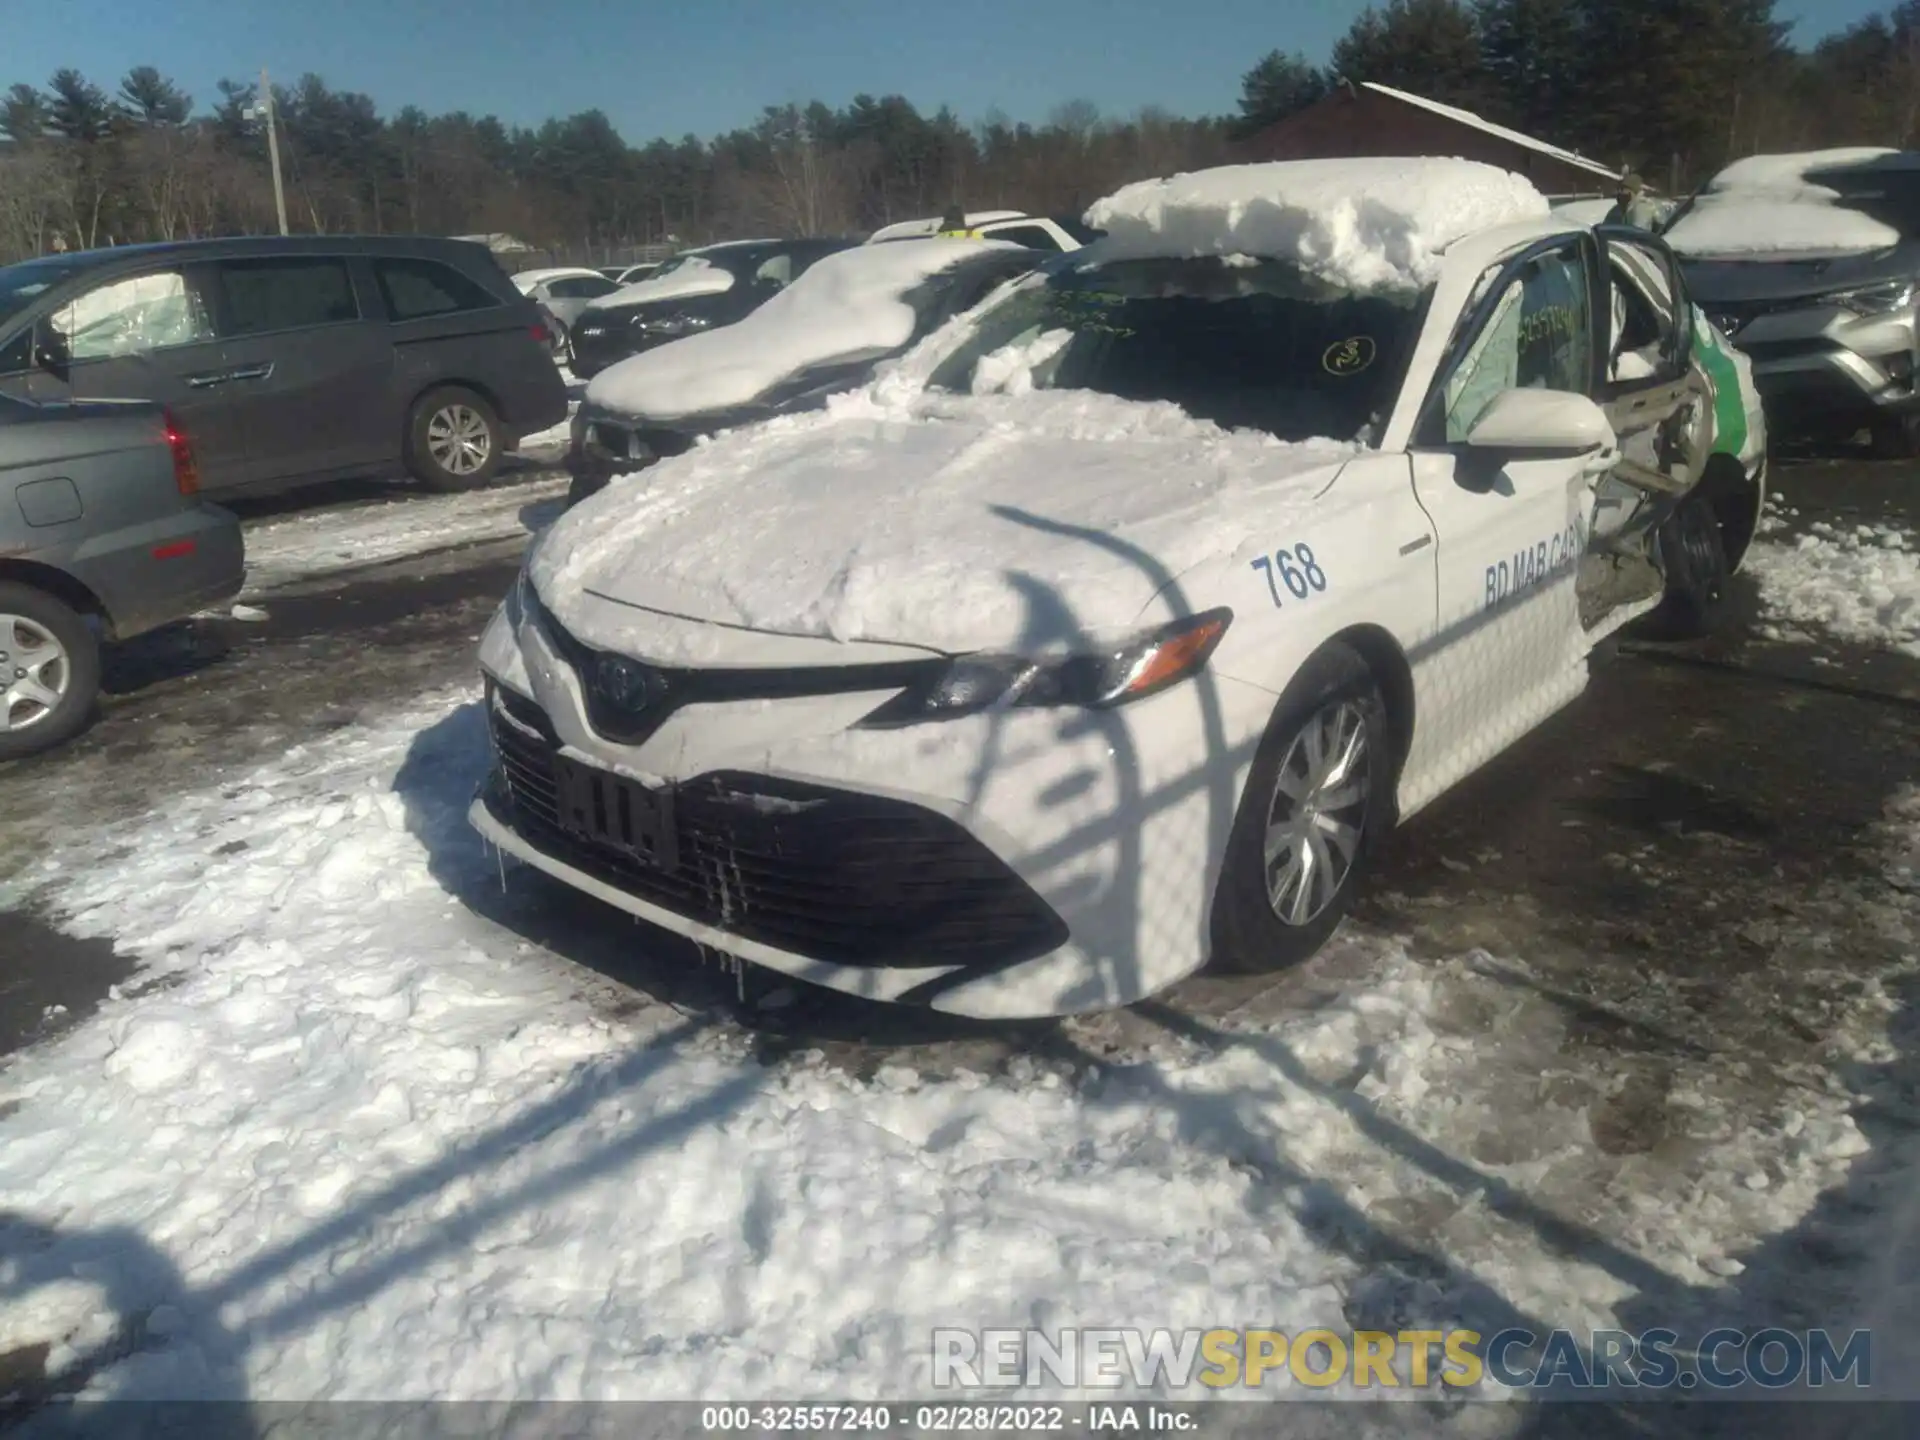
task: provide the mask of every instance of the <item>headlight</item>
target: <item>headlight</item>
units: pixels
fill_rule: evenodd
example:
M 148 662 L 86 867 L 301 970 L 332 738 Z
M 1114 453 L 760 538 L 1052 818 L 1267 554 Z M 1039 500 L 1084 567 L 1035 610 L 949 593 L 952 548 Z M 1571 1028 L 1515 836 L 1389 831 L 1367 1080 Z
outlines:
M 517 631 L 524 618 L 537 613 L 538 600 L 530 576 L 534 544 L 530 543 L 519 570 L 506 598 L 505 606 L 508 623 Z
M 1860 316 L 1884 315 L 1906 309 L 1913 303 L 1916 283 L 1908 278 L 1864 287 L 1834 294 L 1828 297 L 1831 302 Z
M 1155 693 L 1198 674 L 1219 644 L 1233 616 L 1229 609 L 1221 608 L 1182 620 L 1098 650 L 1041 660 L 1009 654 L 983 652 L 958 656 L 931 677 L 888 701 L 861 722 L 862 726 L 880 728 L 957 718 L 997 708 L 1070 706 L 1108 709 Z
M 644 319 L 636 320 L 636 327 L 657 334 L 672 336 L 684 335 L 708 327 L 711 322 L 707 317 L 684 314 L 677 314 L 650 321 Z

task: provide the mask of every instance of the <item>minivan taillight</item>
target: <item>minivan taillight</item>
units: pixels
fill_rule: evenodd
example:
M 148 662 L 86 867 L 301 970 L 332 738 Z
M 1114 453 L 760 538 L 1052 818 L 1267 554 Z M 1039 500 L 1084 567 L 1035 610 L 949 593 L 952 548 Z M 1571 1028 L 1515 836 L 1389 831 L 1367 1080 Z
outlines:
M 172 457 L 175 481 L 180 495 L 190 497 L 196 495 L 199 489 L 197 467 L 189 439 L 171 414 L 167 412 L 164 419 L 165 435 Z

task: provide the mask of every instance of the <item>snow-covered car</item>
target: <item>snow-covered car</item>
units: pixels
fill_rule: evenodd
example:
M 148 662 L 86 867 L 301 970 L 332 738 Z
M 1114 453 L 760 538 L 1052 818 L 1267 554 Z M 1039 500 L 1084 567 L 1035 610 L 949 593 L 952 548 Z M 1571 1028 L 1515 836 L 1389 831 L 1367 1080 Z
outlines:
M 1074 251 L 1097 238 L 1097 231 L 1070 219 L 1034 215 L 1014 210 L 990 210 L 963 213 L 966 226 L 971 238 L 999 240 L 1033 249 L 1066 252 Z M 944 222 L 940 216 L 891 223 L 872 233 L 865 244 L 881 244 L 932 237 L 942 233 Z
M 1753 360 L 1756 378 L 1777 427 L 1824 438 L 1843 438 L 1865 426 L 1880 454 L 1905 457 L 1920 453 L 1920 377 L 1914 369 L 1920 342 L 1915 293 L 1920 292 L 1920 153 L 1856 147 L 1824 151 L 1750 156 L 1723 169 L 1675 215 L 1663 234 L 1682 260 L 1698 302 Z
M 580 267 L 556 267 L 519 272 L 511 277 L 516 287 L 543 307 L 557 325 L 547 321 L 556 356 L 564 360 L 571 355 L 571 331 L 580 314 L 591 301 L 615 293 L 624 282 L 614 280 L 597 271 Z
M 788 288 L 732 326 L 690 336 L 621 361 L 594 377 L 572 422 L 567 467 L 572 475 L 569 504 L 595 493 L 615 477 L 689 450 L 700 436 L 779 415 L 822 407 L 831 396 L 866 384 L 877 368 L 1005 282 L 1034 268 L 1047 254 L 1011 244 L 942 238 L 844 250 L 820 260 Z
M 747 315 L 792 283 L 820 258 L 853 245 L 851 240 L 827 237 L 805 239 L 728 241 L 680 253 L 643 279 L 589 302 L 574 325 L 570 364 L 577 376 L 589 377 L 627 357 L 693 334 L 731 324 Z
M 1314 953 L 1346 913 L 1376 840 L 1582 693 L 1595 644 L 1648 611 L 1699 625 L 1751 535 L 1764 492 L 1764 428 L 1747 368 L 1698 315 L 1657 238 L 1561 223 L 1525 179 L 1472 161 L 1356 159 L 1236 166 L 1128 186 L 1088 212 L 1106 238 L 1027 277 L 928 338 L 864 391 L 713 439 L 571 510 L 546 532 L 480 644 L 495 766 L 469 815 L 505 853 L 646 920 L 748 962 L 858 995 L 982 1017 L 1058 1015 L 1135 1001 L 1202 967 L 1282 967 Z

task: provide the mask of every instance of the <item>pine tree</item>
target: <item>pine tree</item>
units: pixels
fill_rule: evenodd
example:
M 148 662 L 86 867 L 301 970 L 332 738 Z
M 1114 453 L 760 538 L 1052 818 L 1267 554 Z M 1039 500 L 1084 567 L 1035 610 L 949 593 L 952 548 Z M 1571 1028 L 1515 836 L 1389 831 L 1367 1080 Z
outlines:
M 24 146 L 42 138 L 48 127 L 48 106 L 45 98 L 29 84 L 15 83 L 6 93 L 0 104 L 0 131 L 16 144 Z
M 114 115 L 113 108 L 105 92 L 84 78 L 76 69 L 64 68 L 55 73 L 49 82 L 50 99 L 47 125 L 52 132 L 68 140 L 84 144 L 91 144 L 105 138 L 112 132 Z
M 119 102 L 122 109 L 141 124 L 150 128 L 163 125 L 178 126 L 186 121 L 191 111 L 191 98 L 153 66 L 143 65 L 131 69 L 120 83 Z
M 1486 72 L 1502 112 L 1525 132 L 1556 143 L 1572 145 L 1583 141 L 1582 85 L 1586 64 L 1582 33 L 1584 12 L 1582 0 L 1481 0 L 1477 15 Z
M 1298 52 L 1286 53 L 1276 49 L 1265 55 L 1243 77 L 1236 129 L 1242 134 L 1249 134 L 1288 117 L 1319 100 L 1327 93 L 1329 82 L 1325 72 L 1311 64 Z
M 1384 9 L 1366 9 L 1334 48 L 1331 68 L 1339 77 L 1355 82 L 1371 81 L 1410 91 L 1425 98 L 1477 110 L 1485 109 L 1494 95 L 1486 72 L 1475 15 L 1459 0 L 1389 0 Z
M 1656 186 L 1682 186 L 1705 178 L 1742 147 L 1737 144 L 1742 108 L 1782 89 L 1786 26 L 1774 18 L 1774 0 L 1584 0 L 1583 45 L 1588 61 L 1580 87 L 1588 111 L 1590 132 L 1608 155 L 1641 167 Z

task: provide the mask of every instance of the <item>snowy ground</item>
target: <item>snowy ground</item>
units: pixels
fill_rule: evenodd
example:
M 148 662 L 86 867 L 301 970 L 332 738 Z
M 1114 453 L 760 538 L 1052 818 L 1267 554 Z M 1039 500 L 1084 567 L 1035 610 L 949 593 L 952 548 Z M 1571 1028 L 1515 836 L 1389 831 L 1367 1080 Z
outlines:
M 292 515 L 247 527 L 245 539 L 248 576 L 245 597 L 255 597 L 293 582 L 461 545 L 528 538 L 558 515 L 569 483 L 566 476 L 542 475 L 531 480 L 502 482 L 473 494 L 429 495 L 407 492 L 371 504 Z
M 0 1371 L 26 1394 L 288 1398 L 912 1396 L 923 1391 L 934 1325 L 1351 1326 L 1702 1325 L 1716 1318 L 1896 1325 L 1916 1308 L 1898 1257 L 1918 1251 L 1912 1113 L 1920 1082 L 1912 999 L 1920 932 L 1920 719 L 1893 699 L 1799 684 L 1796 656 L 1854 665 L 1844 636 L 1904 664 L 1897 606 L 1848 607 L 1849 564 L 1889 573 L 1852 514 L 1799 494 L 1753 565 L 1762 605 L 1788 641 L 1708 653 L 1701 667 L 1621 661 L 1539 736 L 1395 837 L 1361 920 L 1305 970 L 1276 980 L 1201 981 L 1130 1013 L 1029 1030 L 930 1032 L 908 1018 L 803 996 L 778 1008 L 733 1005 L 731 980 L 519 875 L 508 891 L 462 818 L 487 756 L 467 667 L 492 578 L 437 591 L 355 580 L 367 562 L 463 524 L 527 524 L 490 491 L 438 512 L 427 498 L 254 527 L 283 578 L 340 567 L 341 600 L 274 601 L 215 666 L 131 692 L 72 753 L 0 774 L 0 906 L 27 906 L 70 936 L 111 938 L 135 969 L 91 1016 L 14 1057 L 0 1077 Z M 1472 1434 L 1519 1424 L 1500 1406 Z
M 1096 1064 L 1098 1021 L 1069 1024 L 1046 1053 L 995 1078 L 888 1064 L 867 1080 L 802 1053 L 768 1066 L 711 1016 L 656 1007 L 616 1020 L 581 1001 L 565 969 L 461 903 L 498 878 L 461 816 L 485 757 L 477 705 L 454 692 L 387 714 L 176 802 L 104 865 L 94 836 L 76 836 L 16 883 L 47 890 L 64 928 L 114 937 L 144 962 L 142 993 L 16 1064 L 0 1089 L 0 1198 L 40 1235 L 24 1254 L 12 1235 L 0 1353 L 50 1341 L 49 1373 L 91 1368 L 102 1395 L 376 1398 L 905 1397 L 925 1390 L 928 1331 L 939 1323 L 1205 1325 L 1612 1323 L 1650 1287 L 1707 1290 L 1742 1272 L 1741 1254 L 1797 1223 L 1867 1148 L 1845 1090 L 1808 1083 L 1777 1105 L 1715 1063 L 1687 1065 L 1672 1087 L 1683 1126 L 1670 1153 L 1619 1164 L 1595 1139 L 1591 1103 L 1609 1077 L 1565 1055 L 1566 1021 L 1512 980 L 1527 964 L 1477 949 L 1425 961 L 1378 933 L 1352 936 L 1337 962 L 1354 977 L 1330 1006 L 1279 1022 L 1170 1017 L 1164 1038 Z M 1836 1057 L 1870 1063 L 1884 1050 L 1890 998 L 1869 981 L 1835 1019 Z M 1920 801 L 1905 795 L 1890 818 L 1887 855 L 1920 853 Z M 1909 945 L 1920 941 L 1920 905 L 1895 897 L 1885 916 Z M 1531 1134 L 1512 1132 L 1514 1094 L 1530 1096 Z M 1394 1248 L 1419 1252 L 1433 1273 L 1416 1279 Z
M 1805 639 L 1823 632 L 1861 644 L 1877 646 L 1920 658 L 1920 537 L 1897 524 L 1835 523 L 1816 519 L 1794 534 L 1785 529 L 1798 512 L 1782 511 L 1771 516 L 1748 562 L 1759 584 L 1770 636 Z

